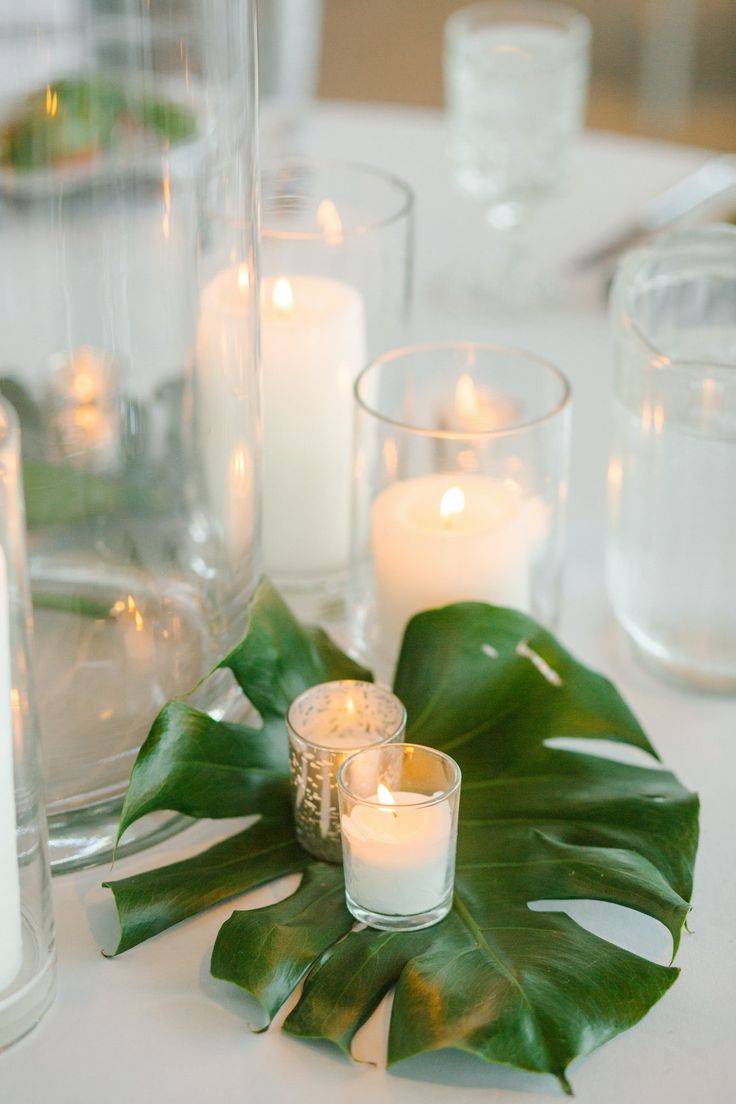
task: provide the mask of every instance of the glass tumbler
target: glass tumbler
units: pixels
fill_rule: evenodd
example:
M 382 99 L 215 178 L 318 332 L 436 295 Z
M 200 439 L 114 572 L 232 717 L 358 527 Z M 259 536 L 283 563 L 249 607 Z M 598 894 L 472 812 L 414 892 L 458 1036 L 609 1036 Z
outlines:
M 410 305 L 413 234 L 413 195 L 401 180 L 368 166 L 325 162 L 289 161 L 264 171 L 262 189 L 262 351 L 264 496 L 264 560 L 267 573 L 295 598 L 303 616 L 333 615 L 342 600 L 349 559 L 350 525 L 350 469 L 352 450 L 352 388 L 357 374 L 370 359 L 401 341 Z
M 710 691 L 736 691 L 736 496 L 736 228 L 709 224 L 663 237 L 626 256 L 620 264 L 612 290 L 611 315 L 616 344 L 612 445 L 609 467 L 608 589 L 616 616 L 644 660 L 661 673 Z
M 17 419 L 11 408 L 0 399 L 0 1050 L 22 1036 L 37 1023 L 54 998 L 56 967 L 45 814 L 33 680 L 30 667 L 30 600 L 25 553 L 25 538 Z
M 352 915 L 359 921 L 383 930 L 416 930 L 438 923 L 452 908 L 461 772 L 456 762 L 442 752 L 414 744 L 366 748 L 347 759 L 337 773 L 347 905 Z
M 459 341 L 442 342 L 399 349 L 377 359 L 362 372 L 356 384 L 356 443 L 353 492 L 352 633 L 354 647 L 384 675 L 396 659 L 406 624 L 416 612 L 454 602 L 476 600 L 518 608 L 553 626 L 560 603 L 563 530 L 569 459 L 570 388 L 563 375 L 549 363 L 515 348 Z
M 406 723 L 406 712 L 400 700 L 387 689 L 372 683 L 353 680 L 339 680 L 310 687 L 292 702 L 286 717 L 289 740 L 289 761 L 297 839 L 303 848 L 318 858 L 338 863 L 342 860 L 336 778 L 338 769 L 348 755 L 365 746 L 403 740 Z
M 14 404 L 21 422 L 38 699 L 46 772 L 52 863 L 57 868 L 102 860 L 112 849 L 123 792 L 137 751 L 162 703 L 191 689 L 245 631 L 247 602 L 259 574 L 257 314 L 254 17 L 252 0 L 159 0 L 154 4 L 50 4 L 24 24 L 10 8 L 0 18 L 3 70 L 0 86 L 0 175 L 4 260 L 0 270 L 0 389 Z M 195 702 L 219 716 L 229 715 L 241 699 L 229 677 L 210 680 Z M 177 821 L 163 812 L 125 833 L 124 850 L 173 827 Z
M 487 297 L 523 302 L 534 294 L 532 264 L 524 238 L 530 210 L 560 188 L 570 174 L 573 153 L 583 124 L 588 80 L 591 28 L 586 16 L 564 5 L 530 0 L 488 0 L 454 12 L 445 23 L 445 92 L 450 132 L 448 149 L 460 188 L 484 205 L 487 239 L 483 253 L 485 267 L 480 272 L 469 272 L 464 257 L 466 280 L 474 282 Z

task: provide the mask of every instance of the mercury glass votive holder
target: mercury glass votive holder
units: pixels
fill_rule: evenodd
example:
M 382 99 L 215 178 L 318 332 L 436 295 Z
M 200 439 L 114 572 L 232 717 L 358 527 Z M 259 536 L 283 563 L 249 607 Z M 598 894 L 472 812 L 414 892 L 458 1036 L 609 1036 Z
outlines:
M 340 680 L 317 685 L 305 691 L 292 702 L 286 717 L 289 737 L 289 759 L 297 839 L 302 847 L 317 858 L 337 863 L 342 860 L 336 776 L 343 761 L 355 751 L 368 746 L 402 742 L 406 724 L 406 712 L 400 700 L 387 689 L 371 683 L 354 680 Z
M 420 745 L 403 743 L 399 746 L 365 748 L 345 760 L 338 773 L 338 785 L 347 907 L 356 920 L 383 930 L 409 931 L 429 927 L 444 918 L 452 907 L 461 772 L 456 762 L 442 752 Z

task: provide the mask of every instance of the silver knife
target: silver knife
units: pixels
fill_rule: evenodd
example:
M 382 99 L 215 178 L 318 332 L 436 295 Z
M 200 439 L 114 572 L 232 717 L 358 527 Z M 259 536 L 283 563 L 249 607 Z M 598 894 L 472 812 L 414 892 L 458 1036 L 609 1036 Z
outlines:
M 614 258 L 646 237 L 675 224 L 681 219 L 708 205 L 733 189 L 736 194 L 736 155 L 727 154 L 710 159 L 696 170 L 661 193 L 648 203 L 636 220 L 599 245 L 574 257 L 570 263 L 573 270 L 582 271 L 597 267 Z

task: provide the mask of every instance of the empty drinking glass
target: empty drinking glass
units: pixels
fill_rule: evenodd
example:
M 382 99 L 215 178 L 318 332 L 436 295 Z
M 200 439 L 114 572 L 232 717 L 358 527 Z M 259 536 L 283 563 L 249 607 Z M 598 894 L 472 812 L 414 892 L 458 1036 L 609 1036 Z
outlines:
M 573 149 L 583 123 L 589 65 L 590 25 L 585 16 L 570 8 L 552 3 L 491 0 L 455 12 L 447 21 L 445 31 L 445 89 L 450 128 L 450 151 L 459 187 L 484 204 L 489 234 L 482 272 L 468 273 L 476 289 L 479 285 L 486 296 L 522 303 L 535 293 L 535 280 L 523 241 L 529 209 L 552 193 L 569 174 Z
M 617 345 L 613 444 L 609 466 L 608 587 L 615 613 L 641 655 L 659 671 L 709 690 L 736 691 L 736 496 L 736 227 L 712 225 L 672 234 L 626 256 L 619 269 L 613 289 L 612 316 Z

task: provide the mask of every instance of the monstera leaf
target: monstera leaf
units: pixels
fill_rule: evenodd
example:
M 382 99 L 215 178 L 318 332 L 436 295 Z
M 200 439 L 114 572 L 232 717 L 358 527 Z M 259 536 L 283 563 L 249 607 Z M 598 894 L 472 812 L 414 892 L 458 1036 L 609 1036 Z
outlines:
M 333 677 L 366 677 L 322 635 L 300 627 L 267 583 L 257 594 L 246 639 L 224 660 L 262 716 L 262 730 L 214 722 L 181 702 L 169 704 L 157 720 L 133 770 L 122 827 L 149 810 L 167 808 L 207 817 L 260 813 L 257 824 L 186 862 L 112 883 L 122 925 L 119 952 L 226 897 L 289 872 L 304 873 L 296 892 L 274 906 L 234 913 L 221 929 L 212 954 L 212 973 L 253 993 L 271 1019 L 303 979 L 303 994 L 283 1025 L 294 1036 L 328 1039 L 348 1053 L 355 1034 L 390 990 L 396 988 L 388 1040 L 388 1062 L 449 1046 L 513 1067 L 554 1074 L 567 1091 L 569 1062 L 638 1022 L 675 980 L 678 970 L 651 962 L 590 933 L 564 914 L 528 905 L 552 899 L 590 899 L 623 905 L 653 917 L 669 929 L 675 951 L 689 905 L 697 837 L 697 800 L 662 766 L 635 718 L 611 684 L 573 659 L 548 632 L 515 611 L 470 602 L 420 614 L 408 626 L 394 685 L 408 712 L 408 739 L 447 750 L 460 764 L 463 776 L 454 907 L 442 923 L 417 933 L 354 930 L 344 902 L 341 868 L 313 861 L 297 846 L 290 823 L 282 719 L 289 700 L 306 685 Z M 633 745 L 652 757 L 646 768 L 608 758 L 597 740 Z

